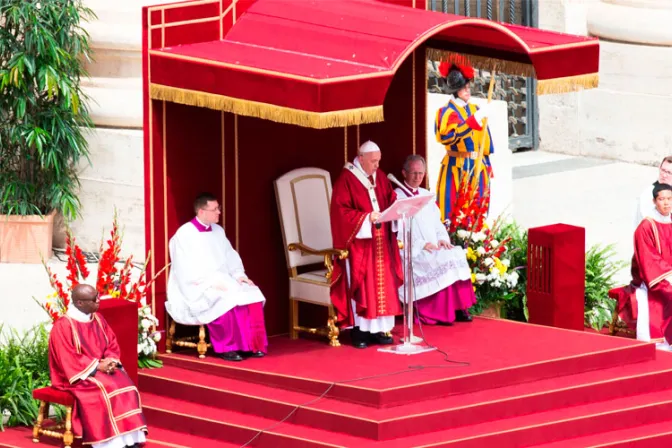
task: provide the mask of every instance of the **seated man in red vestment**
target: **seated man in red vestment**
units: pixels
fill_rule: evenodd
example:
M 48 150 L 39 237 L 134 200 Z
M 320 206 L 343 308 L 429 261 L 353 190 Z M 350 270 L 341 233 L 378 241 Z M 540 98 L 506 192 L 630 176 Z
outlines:
M 190 325 L 207 324 L 211 344 L 218 356 L 227 361 L 241 361 L 246 357 L 263 357 L 268 349 L 263 310 L 265 299 L 260 290 L 246 275 L 241 258 L 231 245 L 222 227 L 217 224 L 221 211 L 217 198 L 206 192 L 197 197 L 194 203 L 195 218 L 180 227 L 170 241 L 171 272 L 169 276 L 166 308 L 171 317 L 178 323 Z
M 72 302 L 66 314 L 55 322 L 51 331 L 49 343 L 49 357 L 51 382 L 54 388 L 70 392 L 75 398 L 76 405 L 72 417 L 73 431 L 76 436 L 81 436 L 83 444 L 90 444 L 95 448 L 113 448 L 134 447 L 145 442 L 146 423 L 141 409 L 138 390 L 121 366 L 120 353 L 115 334 L 101 315 L 96 313 L 99 306 L 99 295 L 91 285 L 79 284 L 72 289 Z
M 394 328 L 395 316 L 402 313 L 397 291 L 403 282 L 403 278 L 396 234 L 390 223 L 375 223 L 381 213 L 397 199 L 389 179 L 378 167 L 381 157 L 381 151 L 375 143 L 369 141 L 361 145 L 353 163 L 347 163 L 333 187 L 330 215 L 334 247 L 349 250 L 348 260 L 336 260 L 332 274 L 331 299 L 338 314 L 339 325 L 352 328 L 351 339 L 355 348 L 366 348 L 369 343 L 392 344 L 394 339 L 388 333 Z
M 645 217 L 636 229 L 634 239 L 634 254 L 632 262 L 632 285 L 636 288 L 637 314 L 637 340 L 657 341 L 657 348 L 670 351 L 672 339 L 672 253 L 672 222 L 670 214 L 672 210 L 672 187 L 666 184 L 657 184 L 653 190 L 653 201 L 656 209 L 649 215 Z

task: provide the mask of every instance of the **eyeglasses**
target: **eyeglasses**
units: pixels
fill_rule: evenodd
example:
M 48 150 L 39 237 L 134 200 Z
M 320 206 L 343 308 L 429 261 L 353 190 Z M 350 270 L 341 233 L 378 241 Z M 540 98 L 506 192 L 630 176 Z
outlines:
M 219 206 L 213 209 L 209 209 L 203 208 L 202 210 L 210 212 L 221 212 L 221 206 Z
M 409 172 L 408 174 L 412 176 L 418 176 L 425 175 L 425 172 Z
M 672 171 L 667 170 L 663 168 L 660 168 L 660 172 L 663 174 L 668 176 L 672 176 Z

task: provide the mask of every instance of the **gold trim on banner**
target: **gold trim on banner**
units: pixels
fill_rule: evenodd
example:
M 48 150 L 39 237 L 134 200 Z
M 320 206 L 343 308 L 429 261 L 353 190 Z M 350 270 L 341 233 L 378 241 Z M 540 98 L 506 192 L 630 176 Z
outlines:
M 536 78 L 536 74 L 533 65 L 524 63 L 515 62 L 492 58 L 459 53 L 432 48 L 427 48 L 426 57 L 431 60 L 445 60 L 459 64 L 467 64 L 471 65 L 475 68 L 491 71 L 499 71 L 513 75 Z M 537 93 L 540 95 L 572 92 L 586 89 L 590 89 L 598 87 L 599 81 L 599 77 L 598 73 L 587 74 L 537 81 Z
M 225 169 L 226 165 L 226 156 L 225 133 L 225 112 L 220 112 L 221 116 L 221 141 L 222 163 L 222 196 L 221 201 L 222 223 L 223 227 L 226 228 L 226 173 Z
M 412 154 L 416 155 L 417 145 L 416 137 L 417 132 L 416 125 L 416 53 L 415 50 L 412 54 Z M 415 8 L 415 1 L 414 6 Z
M 239 150 L 238 123 L 238 115 L 234 115 L 234 169 L 235 191 L 235 237 L 236 245 L 235 247 L 236 251 L 240 251 L 239 240 L 240 231 L 239 220 Z
M 149 186 L 150 192 L 149 196 L 150 220 L 150 257 L 155 255 L 155 225 L 154 218 L 155 214 L 154 199 L 154 175 L 153 156 L 154 158 L 153 134 L 154 126 L 153 103 L 151 95 L 148 100 L 149 126 Z M 152 314 L 156 317 L 156 283 L 151 286 L 151 304 Z M 152 278 L 156 278 L 156 260 L 150 260 L 151 266 L 151 272 Z M 147 73 L 148 80 L 151 79 L 151 58 L 147 55 Z M 152 32 L 148 29 L 148 46 L 151 51 L 152 46 Z M 151 26 L 151 7 L 147 17 L 148 27 Z
M 468 64 L 476 68 L 491 71 L 501 71 L 509 74 L 530 77 L 536 77 L 534 68 L 531 64 L 509 61 L 493 58 L 460 53 L 433 48 L 427 48 L 426 53 L 428 59 L 436 61 L 441 61 L 445 60 L 459 64 Z
M 162 101 L 162 141 L 163 175 L 163 195 L 164 217 L 163 216 L 164 224 L 164 262 L 166 265 L 166 279 L 168 278 L 170 267 L 168 264 L 169 256 L 169 246 L 168 223 L 168 218 L 167 207 L 168 203 L 167 198 L 167 126 L 166 128 L 167 115 L 166 102 Z
M 192 90 L 166 86 L 158 84 L 150 84 L 150 98 L 228 112 L 238 115 L 260 118 L 276 122 L 318 129 L 355 125 L 367 123 L 380 122 L 384 120 L 382 105 L 322 113 L 307 111 L 220 95 Z
M 198 0 L 196 1 L 174 3 L 163 5 L 152 6 L 148 8 L 148 11 L 151 12 L 159 10 L 172 9 L 182 8 L 215 3 L 219 2 L 221 0 Z
M 593 73 L 589 74 L 581 75 L 559 78 L 546 80 L 537 80 L 537 92 L 539 95 L 565 93 L 586 89 L 598 88 L 599 83 L 599 73 Z
M 346 125 L 344 128 L 343 126 L 344 132 L 344 163 L 347 163 L 348 161 L 348 128 Z

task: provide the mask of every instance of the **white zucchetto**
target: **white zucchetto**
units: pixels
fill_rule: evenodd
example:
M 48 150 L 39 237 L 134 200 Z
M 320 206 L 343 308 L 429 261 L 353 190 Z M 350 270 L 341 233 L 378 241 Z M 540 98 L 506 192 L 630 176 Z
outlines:
M 361 145 L 359 148 L 359 154 L 361 154 L 373 152 L 379 152 L 381 151 L 378 145 L 375 143 L 369 140 Z

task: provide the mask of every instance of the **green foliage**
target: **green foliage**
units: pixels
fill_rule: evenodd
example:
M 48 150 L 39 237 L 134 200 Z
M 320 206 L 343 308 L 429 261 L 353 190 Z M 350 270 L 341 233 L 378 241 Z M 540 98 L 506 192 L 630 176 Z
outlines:
M 77 164 L 82 159 L 88 159 L 88 151 L 83 129 L 92 126 L 79 81 L 86 75 L 82 61 L 90 57 L 89 36 L 79 23 L 95 18 L 92 11 L 82 5 L 82 0 L 0 0 L 0 108 L 0 214 L 22 215 L 45 214 L 57 209 L 68 219 L 74 219 L 79 212 Z
M 528 231 L 520 226 L 513 220 L 509 220 L 502 223 L 496 234 L 496 240 L 503 241 L 506 237 L 510 238 L 507 254 L 510 260 L 510 269 L 516 269 L 519 276 L 518 282 L 516 286 L 505 299 L 503 313 L 507 319 L 526 322 L 529 317 L 527 307 L 526 287 L 527 281 L 527 257 Z
M 160 368 L 163 366 L 163 362 L 159 359 L 154 356 L 139 356 L 138 360 L 138 364 L 139 368 L 144 369 Z
M 585 324 L 598 331 L 611 321 L 614 309 L 616 305 L 615 301 L 608 297 L 608 291 L 617 285 L 613 278 L 620 270 L 627 266 L 626 261 L 614 261 L 616 253 L 613 245 L 602 246 L 598 244 L 591 247 L 586 253 L 585 309 L 584 314 Z
M 9 411 L 11 414 L 7 426 L 32 425 L 37 417 L 38 407 L 38 402 L 31 397 L 34 389 L 50 385 L 48 350 L 49 333 L 43 324 L 34 327 L 22 336 L 15 330 L 5 329 L 0 325 L 0 412 Z M 62 417 L 64 412 L 62 408 L 56 407 L 57 416 Z M 4 429 L 0 419 L 0 429 Z

